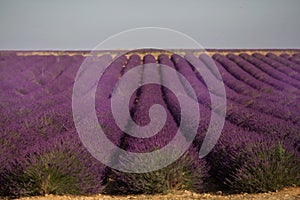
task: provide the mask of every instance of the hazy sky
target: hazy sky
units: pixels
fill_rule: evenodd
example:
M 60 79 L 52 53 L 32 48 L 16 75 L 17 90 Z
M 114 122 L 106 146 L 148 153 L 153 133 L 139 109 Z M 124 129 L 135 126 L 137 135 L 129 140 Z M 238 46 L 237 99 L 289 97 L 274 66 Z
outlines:
M 33 49 L 37 50 L 46 49 L 93 49 L 96 45 L 110 36 L 121 31 L 139 27 L 150 26 L 169 28 L 182 32 L 192 37 L 206 48 L 300 48 L 300 0 L 173 0 L 97 0 L 4 0 L 0 0 L 0 49 Z

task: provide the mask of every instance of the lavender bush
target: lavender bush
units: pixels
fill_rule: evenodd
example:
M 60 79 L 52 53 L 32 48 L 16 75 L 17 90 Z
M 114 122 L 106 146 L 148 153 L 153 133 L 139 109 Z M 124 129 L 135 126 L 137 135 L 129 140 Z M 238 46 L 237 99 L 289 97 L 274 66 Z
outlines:
M 253 149 L 244 153 L 248 153 L 244 163 L 231 178 L 230 177 L 227 181 L 233 191 L 244 191 L 252 193 L 255 192 L 260 192 L 275 191 L 291 185 L 300 185 L 300 167 L 300 161 L 295 152 L 290 152 L 279 142 L 276 144 L 269 144 L 266 142 L 258 146 L 253 144 Z
M 2 171 L 0 191 L 2 195 L 22 196 L 27 195 L 61 194 L 92 194 L 101 192 L 102 188 L 103 174 L 105 167 L 91 156 L 83 146 L 78 138 L 76 133 L 68 133 L 52 139 L 46 142 L 41 141 L 41 142 L 27 149 L 20 157 L 16 157 L 10 161 L 6 168 Z
M 201 192 L 207 189 L 206 181 L 208 178 L 208 166 L 204 159 L 199 159 L 198 153 L 196 148 L 190 148 L 190 150 L 181 157 L 175 162 L 168 166 L 162 169 L 156 171 L 145 173 L 140 174 L 134 173 L 127 173 L 121 172 L 114 170 L 110 178 L 110 181 L 105 189 L 105 193 L 116 194 L 123 194 L 132 193 L 137 194 L 141 193 L 146 194 L 165 193 L 170 192 L 176 190 L 183 190 L 181 189 L 192 190 L 197 192 Z M 159 159 L 165 159 L 162 157 L 157 160 L 159 163 Z M 124 159 L 123 162 L 127 162 Z
M 235 133 L 223 135 L 214 149 L 208 157 L 208 161 L 211 165 L 212 170 L 210 172 L 218 181 L 221 186 L 235 192 L 265 192 L 278 190 L 293 184 L 298 185 L 300 184 L 300 170 L 299 166 L 300 162 L 299 152 L 292 148 L 292 143 L 287 141 L 283 142 L 274 136 L 266 136 L 254 133 L 251 135 L 247 135 Z

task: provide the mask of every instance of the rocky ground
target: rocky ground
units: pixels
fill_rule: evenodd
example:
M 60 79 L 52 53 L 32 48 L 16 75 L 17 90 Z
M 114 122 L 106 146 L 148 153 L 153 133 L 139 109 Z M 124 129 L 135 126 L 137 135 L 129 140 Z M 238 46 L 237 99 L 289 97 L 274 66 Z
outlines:
M 163 199 L 178 199 L 176 200 L 183 199 L 203 199 L 224 200 L 222 199 L 237 200 L 243 199 L 252 200 L 266 200 L 264 199 L 271 200 L 300 200 L 300 187 L 290 187 L 277 192 L 272 192 L 256 194 L 246 194 L 248 193 L 240 194 L 223 194 L 222 192 L 218 192 L 214 194 L 205 193 L 201 194 L 194 193 L 187 191 L 175 191 L 175 192 L 163 195 L 164 194 L 154 195 L 130 195 L 122 196 L 102 195 L 102 194 L 90 196 L 71 196 L 67 195 L 61 196 L 51 195 L 32 197 L 25 197 L 18 199 L 21 200 L 67 200 L 71 199 L 82 200 L 87 200 L 106 199 L 104 200 L 118 199 L 122 200 L 129 199 L 134 199 L 138 200 L 150 199 L 158 200 Z

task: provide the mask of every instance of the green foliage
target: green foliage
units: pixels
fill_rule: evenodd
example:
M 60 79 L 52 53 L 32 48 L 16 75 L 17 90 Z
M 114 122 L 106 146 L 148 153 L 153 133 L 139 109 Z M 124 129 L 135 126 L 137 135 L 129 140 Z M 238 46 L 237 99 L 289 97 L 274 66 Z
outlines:
M 78 182 L 80 181 L 76 175 L 76 174 L 81 172 L 81 168 L 80 164 L 73 155 L 67 154 L 63 154 L 63 152 L 50 152 L 34 157 L 32 156 L 28 159 L 26 159 L 26 164 L 28 167 L 24 172 L 22 178 L 25 182 L 29 182 L 32 184 L 28 184 L 27 190 L 29 195 L 59 194 L 73 194 L 80 193 L 80 189 L 78 186 Z M 71 169 L 75 166 L 77 166 L 76 170 Z
M 114 170 L 110 177 L 109 182 L 107 186 L 104 191 L 107 193 L 117 194 L 116 193 L 122 194 L 131 193 L 139 194 L 140 193 L 146 194 L 167 193 L 176 190 L 181 190 L 185 189 L 200 192 L 204 190 L 205 186 L 204 182 L 208 176 L 207 174 L 208 168 L 205 161 L 200 159 L 197 154 L 186 153 L 175 162 L 168 166 L 159 170 L 145 173 L 127 173 L 121 172 Z
M 52 194 L 62 195 L 63 194 L 94 194 L 102 191 L 103 174 L 105 166 L 91 156 L 74 135 L 71 134 L 52 139 L 47 142 L 41 142 L 29 148 L 19 157 L 5 166 L 0 172 L 0 195 L 9 196 L 26 196 Z
M 245 161 L 243 166 L 240 167 L 234 175 L 227 180 L 227 182 L 232 190 L 238 192 L 250 192 L 248 193 L 260 192 L 275 191 L 294 184 L 296 185 L 300 185 L 300 171 L 299 173 L 300 160 L 298 156 L 294 153 L 286 150 L 282 144 L 278 142 L 278 144 L 271 146 L 258 147 L 257 145 L 253 146 L 251 156 L 247 151 L 248 156 Z

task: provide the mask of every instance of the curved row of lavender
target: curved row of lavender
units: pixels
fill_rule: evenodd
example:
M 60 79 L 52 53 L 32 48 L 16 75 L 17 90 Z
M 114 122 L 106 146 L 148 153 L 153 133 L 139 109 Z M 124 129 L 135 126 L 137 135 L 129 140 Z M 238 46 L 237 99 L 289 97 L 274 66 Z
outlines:
M 162 130 L 154 136 L 144 139 L 133 137 L 122 131 L 114 121 L 110 103 L 114 86 L 123 75 L 133 68 L 143 64 L 156 63 L 175 69 L 183 75 L 195 90 L 200 112 L 200 121 L 197 134 L 191 146 L 185 154 L 174 163 L 163 169 L 142 174 L 130 174 L 111 169 L 95 159 L 83 146 L 76 131 L 72 116 L 72 89 L 76 74 L 85 57 L 79 55 L 73 56 L 64 55 L 56 56 L 18 56 L 14 53 L 2 53 L 0 57 L 0 196 L 18 196 L 51 194 L 140 193 L 162 193 L 177 189 L 186 189 L 198 192 L 206 191 L 227 190 L 238 192 L 261 192 L 280 189 L 294 184 L 300 186 L 300 54 L 283 54 L 279 56 L 271 53 L 264 55 L 256 53 L 252 55 L 243 53 L 239 55 L 229 54 L 225 55 L 214 54 L 210 60 L 208 55 L 203 54 L 198 57 L 191 55 L 181 56 L 174 54 L 170 56 L 162 54 L 156 58 L 150 54 L 143 57 L 134 54 L 129 57 L 121 56 L 108 67 L 98 84 L 96 95 L 96 111 L 99 123 L 107 136 L 112 142 L 125 150 L 133 152 L 148 152 L 163 147 L 171 141 L 178 129 L 181 119 L 179 103 L 172 91 L 160 85 L 150 84 L 141 87 L 132 94 L 130 104 L 128 108 L 134 121 L 141 126 L 149 123 L 148 109 L 154 104 L 161 104 L 166 111 L 167 121 Z M 207 85 L 195 67 L 207 68 L 217 79 L 218 77 L 211 64 L 216 64 L 224 82 L 227 98 L 227 111 L 226 120 L 221 136 L 213 150 L 204 159 L 199 159 L 198 153 L 210 122 L 211 110 L 211 95 L 220 99 L 220 91 L 213 87 L 208 90 Z M 116 152 L 110 161 L 117 166 L 129 161 L 122 154 Z M 162 84 L 168 74 L 159 67 L 157 72 Z M 143 83 L 145 72 L 150 65 L 145 65 L 140 73 L 139 82 Z M 130 130 L 130 124 L 126 127 Z

